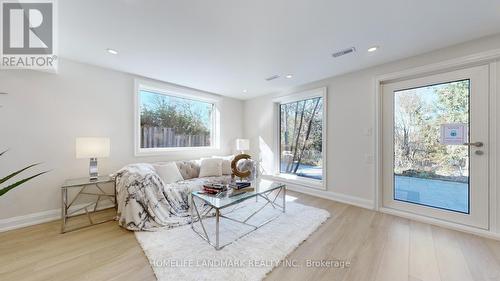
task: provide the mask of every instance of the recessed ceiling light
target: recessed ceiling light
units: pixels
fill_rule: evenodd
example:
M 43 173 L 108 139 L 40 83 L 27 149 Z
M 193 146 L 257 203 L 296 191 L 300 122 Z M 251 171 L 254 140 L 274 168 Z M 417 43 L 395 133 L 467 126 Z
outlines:
M 373 46 L 371 47 L 366 51 L 370 52 L 374 52 L 378 50 L 380 48 L 377 46 Z
M 271 81 L 280 77 L 279 75 L 273 75 L 269 77 L 264 79 L 267 81 Z
M 351 48 L 344 49 L 336 52 L 332 54 L 332 57 L 337 58 L 345 55 L 354 53 L 356 50 L 356 48 L 354 47 L 349 47 Z
M 119 52 L 113 49 L 109 48 L 105 50 L 107 51 L 107 52 L 113 55 L 117 55 L 118 53 Z
M 289 74 L 284 77 L 288 79 L 294 78 L 293 77 L 293 75 L 291 74 Z
M 245 89 L 241 92 L 245 93 L 249 92 Z

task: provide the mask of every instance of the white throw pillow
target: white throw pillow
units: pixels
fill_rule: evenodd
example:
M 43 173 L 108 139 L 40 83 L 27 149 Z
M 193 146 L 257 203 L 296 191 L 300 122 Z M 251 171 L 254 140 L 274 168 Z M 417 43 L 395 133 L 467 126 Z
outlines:
M 183 178 L 175 162 L 168 162 L 170 163 L 160 164 L 152 164 L 160 178 L 162 179 L 165 184 L 168 184 L 183 180 Z
M 234 158 L 233 154 L 229 156 L 213 156 L 212 158 L 222 159 L 222 174 L 224 175 L 228 175 L 232 174 L 231 165 L 231 163 Z
M 222 159 L 216 158 L 204 158 L 206 159 L 201 159 L 200 170 L 200 172 L 199 177 L 220 176 L 222 176 Z

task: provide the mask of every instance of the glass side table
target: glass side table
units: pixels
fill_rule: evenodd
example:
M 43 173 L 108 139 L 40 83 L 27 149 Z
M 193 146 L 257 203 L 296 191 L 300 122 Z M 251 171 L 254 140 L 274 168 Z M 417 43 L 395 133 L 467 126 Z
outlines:
M 109 176 L 99 176 L 97 180 L 91 180 L 88 178 L 70 179 L 65 181 L 61 188 L 62 202 L 61 229 L 61 233 L 63 233 L 106 222 L 114 220 L 114 218 L 96 222 L 92 218 L 91 214 L 98 211 L 99 203 L 103 200 L 108 200 L 113 204 L 113 208 L 117 209 L 116 192 L 116 186 L 115 179 Z M 86 214 L 90 224 L 68 230 L 66 229 L 68 218 Z M 85 203 L 73 210 L 70 209 L 82 195 L 94 196 L 94 200 L 88 203 Z M 113 193 L 106 193 L 101 185 L 109 184 L 113 184 Z M 68 197 L 68 189 L 77 189 L 77 194 L 69 202 Z M 89 190 L 89 187 L 95 187 L 95 190 Z

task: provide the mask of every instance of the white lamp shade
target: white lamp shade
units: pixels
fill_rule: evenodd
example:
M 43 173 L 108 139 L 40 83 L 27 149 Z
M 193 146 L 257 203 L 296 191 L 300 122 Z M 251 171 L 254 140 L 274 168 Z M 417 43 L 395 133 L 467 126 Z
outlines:
M 110 153 L 110 139 L 101 137 L 77 137 L 76 140 L 76 158 L 102 158 L 109 157 Z
M 237 139 L 236 142 L 236 150 L 242 151 L 249 150 L 250 146 L 249 148 L 250 143 L 248 139 Z

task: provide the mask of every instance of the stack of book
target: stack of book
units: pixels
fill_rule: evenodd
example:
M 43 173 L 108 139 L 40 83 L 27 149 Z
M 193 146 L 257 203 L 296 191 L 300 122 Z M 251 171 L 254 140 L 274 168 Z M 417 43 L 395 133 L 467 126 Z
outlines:
M 227 193 L 223 193 L 229 190 L 227 189 L 231 189 L 230 195 L 228 196 L 232 196 L 247 192 L 253 192 L 255 189 L 252 187 L 250 182 L 236 182 L 228 185 L 222 184 L 207 184 L 203 185 L 203 190 L 202 188 L 201 193 L 217 196 L 222 196 L 226 194 Z
M 235 182 L 230 185 L 232 189 L 236 189 L 236 190 L 252 186 L 250 182 Z
M 252 186 L 251 188 L 251 183 L 249 182 L 236 182 L 231 184 L 232 191 L 231 192 L 230 197 L 238 195 L 243 193 L 252 192 L 255 190 Z
M 226 185 L 220 184 L 205 184 L 203 187 L 203 193 L 216 195 L 227 190 L 227 189 Z

